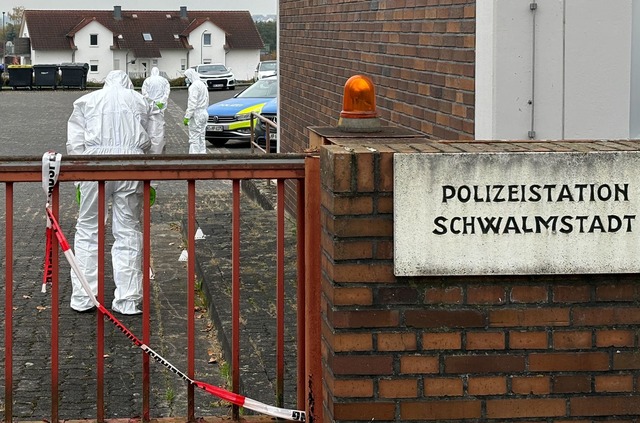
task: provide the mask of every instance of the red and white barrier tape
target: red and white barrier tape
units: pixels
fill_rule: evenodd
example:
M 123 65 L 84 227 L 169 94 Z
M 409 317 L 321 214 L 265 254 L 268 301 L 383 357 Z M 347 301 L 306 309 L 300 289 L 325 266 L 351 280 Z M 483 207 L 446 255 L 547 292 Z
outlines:
M 138 338 L 108 310 L 101 304 L 93 294 L 84 275 L 79 268 L 75 256 L 54 215 L 50 206 L 50 195 L 56 182 L 60 164 L 60 157 L 59 153 L 56 160 L 57 166 L 52 186 L 47 183 L 49 190 L 45 190 L 49 195 L 46 208 L 47 226 L 56 237 L 66 258 L 92 302 L 103 315 L 110 321 L 128 338 L 145 353 L 187 382 L 232 404 L 274 417 L 294 421 L 306 421 L 306 415 L 304 411 L 288 409 L 268 405 L 261 402 L 232 392 L 225 389 L 196 380 L 189 377 L 144 343 Z M 52 152 L 47 152 L 43 157 L 43 188 L 45 185 L 45 160 L 49 161 Z M 49 181 L 49 171 L 46 177 Z M 50 162 L 46 167 L 49 169 Z M 47 255 L 52 253 L 48 250 Z
M 48 151 L 43 154 L 42 161 L 42 186 L 47 196 L 47 207 L 50 207 L 53 191 L 58 178 L 62 155 L 53 151 Z M 41 291 L 45 294 L 47 285 L 52 283 L 52 261 L 53 247 L 52 249 L 53 233 L 49 219 L 47 216 L 46 234 L 45 257 L 43 279 Z

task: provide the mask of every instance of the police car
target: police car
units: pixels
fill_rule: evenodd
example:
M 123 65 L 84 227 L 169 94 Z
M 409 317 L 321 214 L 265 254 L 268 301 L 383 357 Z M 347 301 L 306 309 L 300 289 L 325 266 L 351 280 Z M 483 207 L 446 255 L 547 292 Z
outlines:
M 207 109 L 209 116 L 206 128 L 205 137 L 208 142 L 217 147 L 222 147 L 230 139 L 243 139 L 249 142 L 251 137 L 251 112 L 260 113 L 264 105 L 276 97 L 278 88 L 278 80 L 277 76 L 261 79 L 233 97 L 210 105 Z

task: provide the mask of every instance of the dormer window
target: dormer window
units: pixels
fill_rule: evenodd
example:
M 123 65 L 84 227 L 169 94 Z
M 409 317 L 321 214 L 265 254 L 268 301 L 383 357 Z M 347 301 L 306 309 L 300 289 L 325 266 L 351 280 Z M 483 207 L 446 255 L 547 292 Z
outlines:
M 98 34 L 90 34 L 90 46 L 95 47 L 99 46 L 98 45 Z
M 152 37 L 150 33 L 142 33 L 144 41 L 152 41 Z

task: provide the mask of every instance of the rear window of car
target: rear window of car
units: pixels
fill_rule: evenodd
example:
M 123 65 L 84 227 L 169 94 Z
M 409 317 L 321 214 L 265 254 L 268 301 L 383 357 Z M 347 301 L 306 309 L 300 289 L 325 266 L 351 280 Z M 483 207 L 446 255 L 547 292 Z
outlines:
M 277 62 L 261 62 L 260 65 L 260 71 L 266 71 L 275 70 L 277 65 Z

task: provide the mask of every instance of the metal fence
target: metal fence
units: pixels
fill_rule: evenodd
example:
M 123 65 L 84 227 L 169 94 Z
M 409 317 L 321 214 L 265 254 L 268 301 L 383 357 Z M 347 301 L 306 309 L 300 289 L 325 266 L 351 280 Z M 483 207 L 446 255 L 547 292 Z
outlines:
M 287 155 L 273 154 L 258 157 L 247 155 L 222 155 L 215 158 L 192 156 L 163 156 L 142 158 L 138 156 L 66 157 L 62 165 L 58 183 L 53 192 L 52 210 L 55 216 L 59 214 L 59 186 L 77 181 L 98 181 L 99 193 L 99 216 L 104 214 L 105 182 L 117 180 L 139 180 L 144 182 L 143 235 L 143 270 L 150 267 L 151 210 L 149 205 L 151 181 L 184 181 L 187 185 L 187 270 L 188 286 L 195 286 L 196 180 L 227 180 L 232 184 L 232 323 L 231 392 L 240 393 L 240 267 L 240 181 L 250 179 L 266 179 L 275 181 L 277 193 L 277 224 L 275 229 L 277 238 L 276 341 L 276 406 L 282 407 L 284 387 L 284 269 L 285 181 L 292 181 L 296 193 L 297 257 L 297 397 L 296 402 L 298 409 L 305 409 L 305 369 L 320 362 L 319 349 L 308 355 L 305 345 L 307 327 L 320 327 L 319 315 L 308 313 L 304 285 L 313 284 L 316 290 L 320 281 L 312 280 L 320 271 L 307 265 L 318 266 L 318 260 L 308 260 L 309 242 L 320 242 L 317 234 L 309 234 L 310 228 L 319 226 L 318 222 L 309 222 L 304 203 L 319 204 L 319 172 L 317 166 L 310 166 L 314 169 L 310 175 L 304 163 L 310 159 L 302 155 Z M 16 385 L 13 362 L 16 353 L 40 355 L 43 351 L 31 351 L 14 342 L 13 335 L 14 322 L 13 311 L 17 302 L 14 287 L 14 245 L 19 242 L 21 234 L 14 227 L 14 191 L 19 184 L 40 182 L 42 177 L 42 163 L 39 158 L 18 158 L 0 160 L 0 183 L 4 184 L 5 199 L 5 268 L 4 291 L 4 422 L 13 421 L 13 396 Z M 34 396 L 48 395 L 51 399 L 50 421 L 59 421 L 59 385 L 64 382 L 60 377 L 59 343 L 62 335 L 59 330 L 59 296 L 57 288 L 59 279 L 60 259 L 57 253 L 52 258 L 53 265 L 50 319 L 50 392 L 33 392 Z M 105 347 L 104 343 L 105 319 L 98 318 L 95 357 L 96 385 L 96 419 L 100 422 L 105 421 Z M 149 297 L 151 293 L 150 274 L 143 271 L 143 305 L 141 342 L 151 347 Z M 186 341 L 186 369 L 181 369 L 188 378 L 194 378 L 194 313 L 187 312 L 185 333 Z M 142 359 L 142 404 L 141 417 L 145 422 L 153 418 L 150 406 L 149 356 L 145 354 Z M 99 299 L 103 298 L 105 256 L 105 221 L 98 218 L 98 273 Z M 190 383 L 187 387 L 187 421 L 196 421 L 194 387 Z M 195 301 L 194 289 L 187 289 L 187 310 L 193 310 Z M 234 405 L 232 418 L 239 419 L 239 408 Z M 316 211 L 310 216 L 318 216 Z

